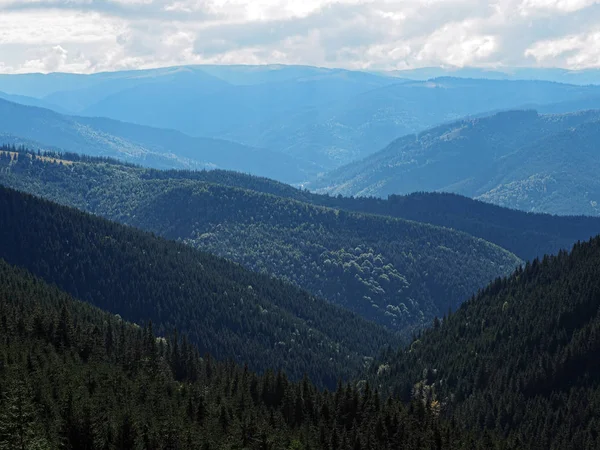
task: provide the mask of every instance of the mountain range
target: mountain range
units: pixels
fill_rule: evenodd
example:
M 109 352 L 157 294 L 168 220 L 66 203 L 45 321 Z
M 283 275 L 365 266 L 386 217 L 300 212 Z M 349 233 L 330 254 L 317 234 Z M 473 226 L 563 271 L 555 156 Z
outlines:
M 442 68 L 376 73 L 298 66 L 212 66 L 180 67 L 95 74 L 0 75 L 0 313 L 0 449 L 126 450 L 133 449 L 362 450 L 383 449 L 432 450 L 591 450 L 600 448 L 600 241 L 598 162 L 600 90 L 597 70 Z
M 5 188 L 0 188 L 0 232 L 4 245 L 0 247 L 0 342 L 2 393 L 0 416 L 0 444 L 10 447 L 17 442 L 38 448 L 50 445 L 128 448 L 138 443 L 146 448 L 192 448 L 201 441 L 206 449 L 226 441 L 257 448 L 335 448 L 353 441 L 353 448 L 399 446 L 410 449 L 594 449 L 600 444 L 597 414 L 600 374 L 596 356 L 600 347 L 599 297 L 600 238 L 575 244 L 572 251 L 533 260 L 507 277 L 498 278 L 453 312 L 433 320 L 431 329 L 417 334 L 409 345 L 394 350 L 395 340 L 385 330 L 277 280 L 254 273 L 226 261 L 173 242 Z M 39 168 L 65 167 L 74 169 L 79 162 L 42 156 L 21 156 Z M 206 350 L 248 363 L 246 367 L 199 356 Z M 353 383 L 339 383 L 332 394 L 317 387 L 335 384 L 335 375 L 352 377 Z M 280 371 L 254 375 L 251 368 L 285 367 L 292 379 Z M 379 345 L 392 344 L 369 365 Z M 78 302 L 73 295 L 104 310 Z M 364 349 L 363 356 L 349 349 Z
M 273 177 L 290 182 L 303 180 L 316 170 L 314 165 L 277 152 L 254 148 L 224 140 L 188 136 L 177 131 L 160 129 L 127 123 L 109 119 L 71 116 L 57 113 L 47 109 L 24 105 L 0 99 L 0 143 L 27 145 L 31 148 L 52 149 L 98 156 L 115 157 L 127 161 L 159 168 L 224 168 Z
M 598 162 L 596 145 L 600 126 L 598 110 L 562 114 L 540 114 L 534 111 L 511 111 L 480 118 L 462 120 L 437 127 L 417 135 L 408 135 L 393 142 L 384 149 L 365 159 L 340 168 L 322 177 L 309 186 L 318 191 L 334 194 L 384 197 L 391 194 L 403 194 L 415 191 L 439 191 L 452 192 L 504 206 L 528 211 L 576 215 L 580 214 L 597 215 L 600 190 L 596 177 Z
M 61 74 L 38 75 L 34 74 L 0 76 L 0 90 L 12 95 L 33 97 L 42 105 L 79 116 L 110 118 L 141 125 L 177 130 L 192 136 L 234 141 L 247 146 L 267 149 L 294 158 L 304 176 L 296 180 L 288 176 L 284 181 L 306 181 L 314 176 L 374 153 L 401 136 L 422 131 L 441 123 L 491 111 L 520 108 L 531 105 L 542 108 L 550 105 L 568 113 L 578 103 L 600 98 L 600 87 L 591 85 L 573 85 L 537 80 L 493 80 L 441 77 L 420 81 L 401 79 L 392 76 L 347 70 L 289 66 L 188 66 L 170 68 L 85 75 Z M 242 170 L 220 164 L 224 168 Z

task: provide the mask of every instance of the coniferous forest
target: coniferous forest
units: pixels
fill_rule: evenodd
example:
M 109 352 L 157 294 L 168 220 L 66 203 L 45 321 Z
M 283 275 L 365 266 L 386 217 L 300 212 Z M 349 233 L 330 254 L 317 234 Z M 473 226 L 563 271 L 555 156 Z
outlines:
M 129 189 L 130 200 L 135 202 L 147 200 L 144 196 L 144 181 L 165 180 L 182 180 L 204 182 L 243 189 L 330 208 L 411 220 L 458 230 L 483 239 L 506 249 L 525 261 L 570 248 L 577 240 L 586 240 L 600 233 L 600 218 L 586 216 L 559 216 L 529 213 L 497 206 L 454 194 L 421 192 L 408 195 L 392 195 L 385 199 L 374 197 L 348 197 L 317 194 L 266 178 L 236 172 L 220 170 L 187 171 L 181 170 L 154 170 L 131 165 L 109 158 L 89 157 L 73 153 L 47 152 L 30 152 L 26 147 L 4 146 L 0 149 L 3 153 L 1 179 L 5 185 L 117 220 L 124 220 L 132 206 L 128 204 L 121 207 L 121 211 L 112 211 L 105 205 L 107 192 Z M 29 158 L 18 158 L 18 153 L 30 154 Z M 61 161 L 56 165 L 46 164 L 54 161 Z M 72 162 L 88 163 L 71 166 Z M 115 195 L 110 201 L 119 201 Z
M 392 197 L 387 200 L 332 197 L 313 194 L 265 179 L 220 171 L 187 172 L 154 170 L 120 164 L 112 160 L 51 153 L 35 154 L 5 148 L 0 180 L 7 185 L 177 240 L 235 261 L 254 271 L 276 276 L 391 329 L 406 338 L 414 331 L 429 325 L 433 319 L 457 308 L 464 299 L 496 277 L 509 274 L 522 260 L 568 248 L 579 239 L 588 239 L 600 230 L 600 219 L 581 217 L 561 217 L 529 214 L 488 205 L 453 195 L 424 194 L 407 197 Z
M 346 380 L 355 375 L 380 349 L 399 342 L 395 335 L 381 327 L 270 276 L 255 274 L 230 261 L 121 225 L 5 188 L 0 188 L 0 237 L 2 244 L 0 256 L 11 264 L 23 267 L 78 298 L 137 323 L 152 321 L 158 334 L 163 336 L 176 329 L 198 347 L 201 354 L 208 352 L 220 360 L 232 359 L 242 363 L 248 363 L 252 370 L 284 369 L 291 378 L 300 379 L 306 372 L 318 386 L 334 388 L 339 377 Z
M 597 449 L 600 441 L 600 237 L 593 237 L 599 219 L 526 214 L 447 194 L 417 194 L 383 200 L 321 196 L 264 179 L 222 171 L 182 172 L 149 170 L 108 159 L 4 147 L 0 159 L 0 201 L 0 449 L 321 449 L 325 450 L 384 449 Z
M 317 448 L 343 449 L 392 448 L 422 449 L 443 448 L 473 448 L 474 438 L 448 422 L 442 421 L 419 401 L 405 405 L 397 401 L 385 401 L 366 383 L 359 388 L 349 384 L 340 385 L 331 392 L 318 390 L 306 377 L 294 383 L 282 372 L 267 371 L 260 376 L 241 365 L 216 361 L 209 356 L 201 356 L 196 348 L 173 332 L 166 339 L 155 337 L 152 322 L 138 326 L 79 301 L 24 271 L 0 262 L 0 448 L 13 450 L 36 449 L 243 449 L 292 449 Z
M 496 280 L 463 305 L 456 313 L 434 323 L 432 329 L 415 338 L 409 346 L 387 356 L 371 367 L 371 380 L 394 397 L 406 400 L 418 398 L 440 410 L 442 415 L 504 442 L 508 448 L 555 449 L 600 447 L 600 366 L 598 356 L 600 352 L 600 236 L 587 242 L 576 244 L 570 253 L 562 251 L 557 255 L 534 260 L 518 270 L 510 277 Z

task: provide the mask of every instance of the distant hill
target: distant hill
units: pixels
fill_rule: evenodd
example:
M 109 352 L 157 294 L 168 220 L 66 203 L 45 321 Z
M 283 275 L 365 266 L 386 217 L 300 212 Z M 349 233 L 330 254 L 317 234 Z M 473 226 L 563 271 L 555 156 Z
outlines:
M 16 162 L 3 156 L 0 180 L 3 184 L 73 206 L 186 243 L 236 261 L 256 271 L 280 277 L 361 315 L 405 334 L 430 323 L 434 316 L 456 308 L 463 299 L 495 277 L 511 272 L 521 262 L 515 255 L 495 245 L 464 233 L 420 223 L 380 216 L 351 213 L 250 190 L 202 181 L 194 178 L 204 172 L 164 172 L 99 162 L 57 162 L 53 159 L 42 160 L 21 154 Z
M 208 352 L 218 359 L 230 359 L 243 363 L 258 371 L 284 369 L 291 378 L 300 379 L 306 373 L 319 386 L 333 388 L 339 378 L 350 379 L 362 368 L 366 358 L 376 355 L 382 346 L 397 343 L 397 338 L 384 329 L 353 314 L 272 277 L 251 272 L 232 262 L 150 234 L 5 188 L 0 188 L 0 205 L 5 214 L 0 215 L 0 257 L 11 264 L 22 267 L 74 296 L 132 322 L 146 323 L 151 319 L 157 333 L 164 336 L 176 329 L 198 347 L 201 354 Z
M 592 68 L 593 69 L 572 70 L 557 68 L 510 67 L 495 68 L 491 69 L 470 67 L 448 67 L 444 68 L 438 67 L 426 67 L 424 68 L 381 72 L 385 75 L 418 80 L 426 80 L 439 77 L 447 76 L 465 78 L 479 78 L 497 80 L 534 80 L 564 83 L 579 85 L 600 84 L 600 70 Z
M 38 98 L 25 96 L 21 95 L 17 95 L 7 94 L 3 92 L 0 92 L 0 99 L 27 106 L 32 106 L 40 108 L 50 109 L 63 114 L 67 114 L 70 112 L 63 108 Z
M 194 136 L 226 137 L 230 135 L 238 142 L 245 143 L 270 132 L 285 133 L 285 130 L 276 131 L 275 125 L 267 125 L 271 122 L 278 122 L 283 118 L 288 121 L 297 113 L 345 99 L 392 82 L 388 78 L 343 71 L 328 71 L 322 74 L 286 80 L 247 85 L 233 85 L 217 81 L 199 69 L 183 69 L 174 75 L 143 83 L 107 95 L 105 90 L 103 98 L 79 111 L 82 115 L 108 117 L 134 123 L 178 130 Z M 267 148 L 292 154 L 279 142 Z M 61 92 L 48 97 L 49 100 L 58 99 L 68 93 Z M 238 139 L 237 129 L 243 129 L 244 136 Z M 293 153 L 296 157 L 307 157 L 303 152 Z
M 379 387 L 403 399 L 418 398 L 440 411 L 440 416 L 464 424 L 466 428 L 487 432 L 490 448 L 569 449 L 597 449 L 600 445 L 600 367 L 597 356 L 600 351 L 600 237 L 587 242 L 576 244 L 570 254 L 566 252 L 529 263 L 510 277 L 497 280 L 466 303 L 455 313 L 433 324 L 433 329 L 426 331 L 409 345 L 372 368 L 372 378 Z
M 383 196 L 421 191 L 443 191 L 456 193 L 521 210 L 559 214 L 576 214 L 598 215 L 599 211 L 597 204 L 600 199 L 600 185 L 595 175 L 598 169 L 597 146 L 600 123 L 598 110 L 558 115 L 541 115 L 533 111 L 510 111 L 483 118 L 464 120 L 440 126 L 419 134 L 406 136 L 393 142 L 384 149 L 365 159 L 333 171 L 317 180 L 311 187 L 323 193 L 365 196 Z
M 0 89 L 12 94 L 27 95 L 84 116 L 101 116 L 154 127 L 175 129 L 190 135 L 228 140 L 285 154 L 312 165 L 309 169 L 312 175 L 322 173 L 374 153 L 395 139 L 407 134 L 420 132 L 438 124 L 492 111 L 520 108 L 526 105 L 563 105 L 561 112 L 570 111 L 581 101 L 600 97 L 600 86 L 564 84 L 539 80 L 474 79 L 432 75 L 425 80 L 409 80 L 383 74 L 302 66 L 191 66 L 85 75 L 60 74 L 38 75 L 33 74 L 0 76 Z
M 579 240 L 586 240 L 600 233 L 600 218 L 588 216 L 559 216 L 547 214 L 533 213 L 501 207 L 455 194 L 422 192 L 405 195 L 391 195 L 386 199 L 374 197 L 348 197 L 317 194 L 267 179 L 229 172 L 217 171 L 205 171 L 186 175 L 196 179 L 246 188 L 318 205 L 365 213 L 381 215 L 417 221 L 459 230 L 486 240 L 506 249 L 525 260 L 556 253 L 562 249 L 568 249 Z M 173 176 L 178 173 L 170 171 L 168 176 Z
M 15 143 L 13 138 L 2 140 L 2 135 L 17 136 L 42 148 L 60 148 L 66 151 L 84 153 L 89 155 L 114 157 L 139 164 L 161 168 L 223 168 L 267 176 L 290 182 L 303 181 L 316 170 L 313 165 L 276 152 L 260 149 L 222 140 L 206 138 L 194 138 L 176 131 L 153 128 L 102 118 L 93 118 L 62 115 L 50 110 L 22 105 L 0 99 L 0 143 Z

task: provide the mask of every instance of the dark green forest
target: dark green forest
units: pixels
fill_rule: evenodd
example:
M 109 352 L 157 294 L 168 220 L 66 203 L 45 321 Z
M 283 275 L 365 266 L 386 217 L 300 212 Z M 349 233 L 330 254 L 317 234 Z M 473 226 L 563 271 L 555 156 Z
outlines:
M 253 273 L 232 262 L 144 232 L 5 188 L 0 188 L 0 256 L 11 264 L 23 267 L 78 298 L 137 323 L 153 322 L 157 333 L 162 336 L 175 329 L 186 335 L 201 353 L 208 352 L 218 359 L 233 359 L 258 371 L 284 369 L 291 379 L 300 379 L 306 372 L 317 386 L 333 387 L 339 378 L 346 380 L 356 375 L 383 346 L 396 345 L 398 339 L 383 328 L 286 283 L 266 275 Z
M 350 211 L 394 217 L 437 225 L 465 232 L 493 243 L 513 253 L 523 260 L 529 260 L 549 254 L 553 254 L 562 249 L 568 249 L 579 240 L 586 240 L 600 233 L 600 218 L 588 216 L 561 216 L 526 212 L 502 207 L 450 193 L 419 192 L 406 195 L 391 195 L 386 199 L 375 197 L 347 197 L 339 195 L 318 194 L 269 179 L 235 172 L 218 170 L 206 171 L 167 171 L 147 170 L 147 177 L 161 179 L 180 178 L 197 180 L 237 187 L 270 194 L 322 206 Z
M 391 195 L 386 199 L 374 197 L 348 197 L 317 194 L 266 178 L 236 172 L 219 170 L 201 171 L 167 170 L 162 171 L 138 167 L 125 177 L 118 170 L 113 174 L 117 181 L 105 180 L 106 174 L 96 173 L 98 182 L 109 183 L 123 183 L 125 178 L 133 183 L 136 172 L 143 180 L 171 180 L 175 179 L 201 181 L 241 188 L 274 195 L 320 206 L 418 221 L 458 230 L 486 240 L 506 249 L 525 261 L 570 248 L 577 240 L 586 240 L 600 233 L 600 218 L 585 216 L 561 216 L 531 213 L 501 207 L 455 194 L 445 193 L 419 192 L 407 195 Z M 55 168 L 46 166 L 41 168 L 34 164 L 22 166 L 14 165 L 0 174 L 2 183 L 39 195 L 52 196 L 56 202 L 63 196 L 69 199 L 69 203 L 80 208 L 86 208 L 86 201 L 73 188 L 81 184 L 81 178 L 70 183 L 61 172 L 54 172 Z M 49 153 L 63 160 L 124 166 L 124 163 L 108 158 L 98 158 L 69 153 Z M 3 151 L 28 152 L 24 149 L 3 146 Z M 94 189 L 94 184 L 87 184 L 88 189 Z M 77 173 L 73 171 L 72 176 L 77 177 Z M 3 164 L 7 168 L 7 158 Z
M 463 305 L 457 312 L 442 320 L 436 320 L 431 330 L 422 333 L 411 344 L 372 367 L 370 379 L 393 396 L 405 400 L 419 398 L 441 411 L 441 415 L 478 431 L 486 431 L 512 448 L 545 449 L 600 449 L 600 291 L 600 236 L 587 242 L 576 244 L 571 253 L 564 252 L 532 261 L 509 277 L 496 280 Z
M 71 155 L 20 155 L 21 162 L 2 152 L 3 177 L 24 183 L 49 197 L 61 194 L 82 209 L 115 207 L 110 213 L 166 236 L 192 236 L 180 243 L 6 188 L 0 188 L 0 259 L 0 305 L 0 449 L 370 449 L 597 449 L 600 442 L 600 237 L 575 244 L 571 251 L 534 259 L 505 277 L 499 277 L 455 310 L 431 319 L 431 329 L 418 332 L 406 347 L 399 336 L 272 276 L 248 271 L 241 265 L 195 249 L 195 239 L 213 239 L 197 232 L 208 223 L 215 216 L 228 230 L 218 242 L 230 249 L 247 248 L 256 240 L 289 246 L 291 233 L 308 242 L 315 235 L 339 240 L 381 242 L 389 235 L 411 235 L 416 249 L 432 246 L 430 258 L 450 245 L 493 245 L 461 233 L 412 222 L 330 208 L 232 186 L 193 179 L 210 173 L 159 172 Z M 358 263 L 366 249 L 357 244 L 358 251 L 338 254 L 342 263 Z M 100 187 L 93 171 L 110 173 L 120 182 Z M 243 227 L 250 244 L 235 236 L 233 224 Z M 481 253 L 465 253 L 463 270 L 471 270 L 468 258 Z M 548 232 L 561 237 L 561 226 Z M 551 216 L 536 217 L 557 225 Z
M 5 154 L 1 180 L 5 184 L 156 233 L 170 239 L 179 239 L 191 245 L 238 262 L 255 271 L 276 276 L 401 333 L 409 338 L 411 331 L 429 325 L 434 318 L 454 309 L 473 292 L 498 276 L 510 273 L 520 262 L 518 258 L 497 246 L 463 233 L 424 224 L 375 215 L 351 213 L 341 209 L 326 208 L 287 198 L 246 189 L 194 180 L 205 172 L 161 172 L 97 161 L 72 163 L 72 158 L 58 163 L 49 156 L 22 155 L 15 161 Z
M 332 392 L 318 390 L 306 377 L 297 382 L 290 381 L 284 373 L 269 370 L 260 376 L 244 367 L 200 355 L 184 336 L 170 333 L 168 339 L 155 337 L 152 322 L 141 327 L 76 300 L 23 270 L 12 267 L 0 260 L 0 448 L 14 450 L 42 450 L 221 449 L 294 450 L 309 449 L 350 450 L 392 448 L 415 449 L 466 449 L 484 448 L 482 443 L 449 422 L 441 420 L 419 401 L 405 405 L 396 401 L 383 401 L 377 391 L 365 384 L 359 387 L 341 384 Z
M 549 254 L 553 254 L 562 249 L 568 249 L 579 240 L 586 240 L 600 233 L 600 218 L 588 216 L 561 216 L 527 212 L 506 208 L 450 193 L 419 192 L 406 195 L 391 195 L 386 199 L 375 197 L 347 197 L 339 195 L 318 194 L 269 179 L 230 171 L 216 170 L 206 171 L 187 171 L 173 170 L 163 171 L 143 169 L 146 179 L 187 179 L 208 182 L 241 188 L 274 195 L 316 205 L 356 212 L 386 216 L 422 222 L 454 229 L 491 242 L 511 252 L 524 260 L 529 260 Z

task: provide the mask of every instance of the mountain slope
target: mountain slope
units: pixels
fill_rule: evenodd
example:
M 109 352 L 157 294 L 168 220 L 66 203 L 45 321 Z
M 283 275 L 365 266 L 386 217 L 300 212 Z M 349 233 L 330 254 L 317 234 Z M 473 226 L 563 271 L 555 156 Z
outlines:
M 155 179 L 181 179 L 213 183 L 241 188 L 321 206 L 350 211 L 394 217 L 432 224 L 458 230 L 493 243 L 508 250 L 525 261 L 570 248 L 575 242 L 588 239 L 600 233 L 600 218 L 584 216 L 558 216 L 530 213 L 501 207 L 454 194 L 444 193 L 415 193 L 404 196 L 392 195 L 386 199 L 371 197 L 346 197 L 317 194 L 269 179 L 228 171 L 213 170 L 209 171 L 150 171 L 147 177 Z M 54 192 L 56 179 L 47 179 L 30 166 L 31 171 L 7 171 L 0 175 L 2 182 L 22 190 L 31 190 L 39 195 L 52 195 L 54 199 L 69 198 L 69 202 L 80 205 L 79 200 L 68 196 L 76 189 L 64 189 Z M 52 168 L 47 166 L 45 170 L 48 174 Z
M 443 321 L 434 323 L 434 329 L 424 333 L 405 349 L 387 358 L 384 365 L 373 368 L 372 376 L 398 396 L 408 398 L 413 395 L 441 408 L 443 415 L 474 429 L 487 431 L 507 440 L 506 448 L 555 449 L 595 449 L 600 445 L 600 368 L 597 357 L 600 347 L 600 237 L 587 242 L 576 244 L 571 253 L 563 252 L 556 256 L 534 261 L 508 278 L 497 280 Z
M 0 92 L 0 98 L 11 102 L 21 104 L 27 106 L 31 106 L 40 108 L 44 108 L 53 110 L 62 114 L 67 114 L 70 112 L 65 109 L 43 100 L 33 97 L 24 96 L 20 95 L 13 95 Z
M 62 165 L 21 154 L 17 162 L 2 157 L 0 180 L 4 184 L 58 201 L 204 249 L 236 261 L 254 270 L 281 277 L 362 315 L 406 334 L 429 323 L 434 317 L 456 307 L 462 300 L 497 276 L 508 273 L 521 261 L 516 256 L 492 244 L 459 232 L 424 224 L 379 216 L 350 213 L 249 190 L 198 181 L 177 172 L 163 172 L 96 162 L 75 162 L 65 161 Z
M 465 120 L 441 126 L 415 136 L 407 136 L 393 142 L 386 148 L 362 161 L 357 162 L 334 171 L 318 180 L 311 186 L 315 189 L 336 194 L 382 196 L 420 191 L 447 191 L 495 202 L 505 206 L 540 212 L 597 215 L 595 203 L 600 196 L 600 188 L 593 177 L 598 168 L 593 151 L 600 115 L 596 110 L 560 115 L 540 115 L 533 111 L 510 111 L 483 118 Z M 579 183 L 579 197 L 573 197 L 572 183 Z M 502 202 L 502 197 L 519 196 L 523 197 Z
M 477 196 L 482 200 L 504 206 L 510 206 L 525 210 L 532 209 L 543 211 L 550 211 L 557 214 L 579 214 L 600 215 L 600 183 L 597 174 L 600 169 L 598 158 L 598 142 L 600 142 L 600 122 L 594 121 L 543 138 L 522 149 L 517 153 L 508 156 L 500 162 L 497 170 L 498 175 L 479 190 L 486 192 Z
M 90 155 L 115 157 L 131 162 L 159 168 L 213 168 L 217 167 L 254 173 L 259 175 L 275 177 L 284 181 L 301 181 L 316 170 L 312 165 L 275 152 L 253 148 L 227 141 L 205 138 L 194 138 L 172 130 L 164 130 L 126 123 L 108 119 L 67 116 L 45 109 L 25 106 L 0 99 L 0 134 L 16 136 L 48 146 L 61 148 L 66 151 L 84 153 Z
M 17 192 L 2 188 L 0 195 L 1 210 L 5 212 L 0 218 L 0 256 L 10 263 L 25 268 L 79 298 L 137 323 L 153 322 L 159 334 L 164 335 L 176 328 L 198 346 L 201 353 L 209 352 L 218 358 L 246 362 L 255 370 L 284 368 L 291 378 L 299 379 L 306 372 L 318 386 L 334 386 L 338 377 L 347 378 L 363 365 L 363 358 L 373 356 L 382 345 L 395 342 L 395 338 L 381 328 L 290 285 L 267 276 L 249 272 L 236 264 L 176 243 L 157 238 L 152 235 Z
M 434 415 L 417 404 L 407 407 L 398 402 L 381 403 L 376 391 L 341 385 L 333 395 L 320 391 L 307 379 L 293 383 L 282 372 L 258 375 L 243 367 L 200 356 L 184 337 L 155 338 L 151 323 L 141 328 L 113 315 L 75 300 L 63 292 L 0 260 L 0 356 L 0 447 L 8 449 L 56 448 L 101 450 L 143 448 L 149 450 L 176 448 L 181 450 L 220 448 L 234 446 L 242 448 L 322 448 L 330 442 L 350 443 L 355 447 L 371 442 L 381 446 L 402 444 L 407 449 L 429 449 L 436 441 L 445 447 L 464 448 L 469 441 L 457 428 L 436 419 Z

